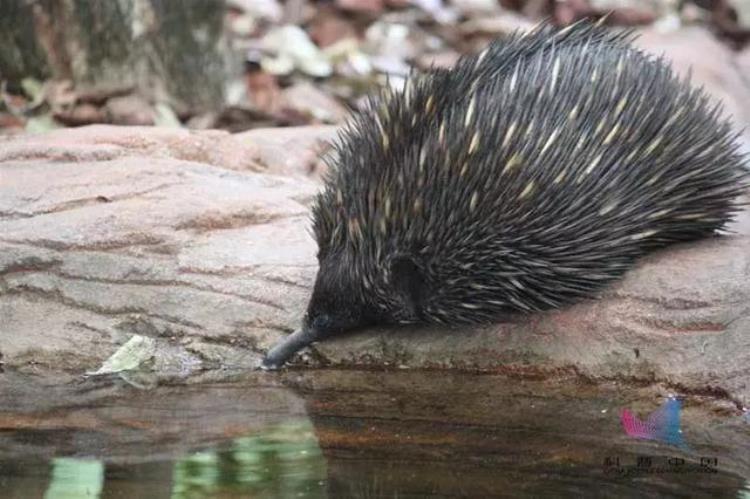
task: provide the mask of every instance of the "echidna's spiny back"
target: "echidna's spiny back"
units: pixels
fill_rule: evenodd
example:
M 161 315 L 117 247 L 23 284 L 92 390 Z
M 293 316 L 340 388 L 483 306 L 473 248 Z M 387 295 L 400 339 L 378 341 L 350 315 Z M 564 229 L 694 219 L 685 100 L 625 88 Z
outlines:
M 419 275 L 419 319 L 436 322 L 473 322 L 489 320 L 507 311 L 533 311 L 558 306 L 589 295 L 630 268 L 639 255 L 670 243 L 708 236 L 724 225 L 736 209 L 736 196 L 742 191 L 742 158 L 736 151 L 731 127 L 704 93 L 677 79 L 665 62 L 632 48 L 628 37 L 589 25 L 580 25 L 560 33 L 546 27 L 496 43 L 477 56 L 463 58 L 454 70 L 410 77 L 402 94 L 384 92 L 371 112 L 359 115 L 337 143 L 338 157 L 314 209 L 314 224 L 322 262 L 335 258 L 346 291 L 386 314 L 396 306 L 390 286 L 393 260 L 408 258 Z

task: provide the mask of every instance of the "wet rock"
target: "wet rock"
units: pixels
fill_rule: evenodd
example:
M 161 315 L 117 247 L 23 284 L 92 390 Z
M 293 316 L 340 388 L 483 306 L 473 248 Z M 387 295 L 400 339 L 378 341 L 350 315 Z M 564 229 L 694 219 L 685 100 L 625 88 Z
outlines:
M 231 488 L 233 497 L 276 497 L 281 489 L 290 497 L 439 497 L 504 497 L 580 497 L 582 490 L 597 490 L 599 497 L 632 496 L 633 484 L 618 473 L 640 471 L 637 485 L 651 497 L 675 496 L 675 491 L 695 491 L 695 467 L 705 459 L 719 456 L 713 472 L 701 473 L 699 497 L 742 497 L 750 471 L 750 442 L 746 423 L 737 409 L 701 396 L 686 401 L 680 415 L 681 434 L 690 446 L 684 450 L 627 437 L 618 422 L 622 408 L 644 415 L 654 410 L 667 394 L 658 389 L 613 383 L 587 384 L 571 376 L 555 381 L 492 374 L 416 371 L 384 372 L 321 369 L 283 373 L 206 373 L 190 381 L 157 386 L 148 391 L 132 389 L 117 379 L 5 375 L 0 398 L 0 461 L 3 467 L 3 497 L 26 498 L 42 484 L 38 497 L 44 496 L 43 486 L 76 474 L 77 467 L 60 474 L 60 455 L 83 457 L 102 466 L 104 489 L 109 497 L 167 497 L 175 490 L 200 490 L 200 497 L 214 497 Z M 646 473 L 639 459 L 648 455 L 653 469 L 669 469 L 668 460 L 678 452 L 685 461 L 682 472 Z M 195 475 L 224 478 L 195 485 Z M 623 470 L 607 469 L 606 460 L 617 460 Z
M 27 458 L 53 458 L 61 454 L 95 456 L 106 459 L 108 463 L 124 463 L 143 462 L 144 457 L 175 458 L 212 443 L 256 433 L 271 425 L 305 417 L 304 400 L 277 381 L 266 376 L 250 375 L 237 385 L 208 376 L 203 378 L 204 386 L 161 386 L 148 391 L 134 389 L 115 378 L 105 376 L 85 379 L 64 375 L 31 377 L 6 372 L 3 381 L 3 390 L 0 394 L 0 460 Z M 12 437 L 37 432 L 37 438 L 23 442 Z M 61 439 L 49 439 L 50 434 L 59 433 Z M 13 497 L 29 497 L 24 493 Z
M 619 425 L 620 410 L 625 407 L 645 415 L 655 409 L 666 394 L 650 387 L 624 386 L 620 383 L 601 383 L 596 386 L 578 382 L 572 376 L 564 382 L 517 377 L 439 372 L 367 372 L 322 370 L 298 375 L 297 382 L 306 398 L 306 406 L 328 466 L 330 483 L 329 494 L 344 496 L 363 482 L 377 485 L 377 497 L 424 497 L 427 490 L 451 497 L 498 497 L 498 490 L 510 496 L 551 497 L 578 497 L 592 473 L 599 478 L 606 456 L 617 456 L 624 466 L 635 467 L 638 455 L 654 454 L 654 468 L 665 462 L 667 446 L 647 447 L 648 443 L 627 437 Z M 681 432 L 691 448 L 682 455 L 689 463 L 700 463 L 701 456 L 720 456 L 719 472 L 712 483 L 700 482 L 715 496 L 741 489 L 750 469 L 750 438 L 737 408 L 726 408 L 721 416 L 692 404 L 683 411 Z M 687 473 L 644 473 L 638 484 L 659 498 L 680 483 L 688 490 L 695 484 Z M 614 497 L 627 496 L 631 482 L 617 478 L 604 486 Z M 454 473 L 460 468 L 461 481 Z M 543 481 L 532 478 L 544 474 Z

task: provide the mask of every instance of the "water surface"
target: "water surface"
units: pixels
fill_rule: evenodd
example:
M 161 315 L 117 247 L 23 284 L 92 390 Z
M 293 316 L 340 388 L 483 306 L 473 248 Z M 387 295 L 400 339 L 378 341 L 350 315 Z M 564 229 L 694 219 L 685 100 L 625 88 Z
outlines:
M 116 378 L 44 378 L 9 372 L 0 375 L 0 486 L 3 498 L 121 498 L 442 497 L 733 497 L 750 497 L 750 425 L 733 402 L 688 396 L 681 415 L 683 436 L 688 447 L 683 449 L 658 442 L 634 439 L 624 434 L 619 417 L 623 407 L 643 416 L 659 407 L 669 393 L 659 388 L 612 384 L 594 385 L 576 379 L 538 380 L 500 376 L 421 371 L 374 372 L 330 370 L 312 370 L 281 373 L 206 373 L 202 379 L 163 383 L 145 391 Z

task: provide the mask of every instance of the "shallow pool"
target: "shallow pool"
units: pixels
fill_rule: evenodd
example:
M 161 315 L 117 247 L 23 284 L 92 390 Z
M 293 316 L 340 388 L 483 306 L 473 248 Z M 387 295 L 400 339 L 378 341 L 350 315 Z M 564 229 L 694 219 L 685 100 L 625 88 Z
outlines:
M 684 398 L 680 415 L 684 447 L 627 436 L 619 419 L 624 408 L 643 418 L 658 408 L 671 393 L 658 387 L 587 383 L 571 376 L 548 380 L 434 371 L 371 371 L 315 370 L 278 373 L 209 372 L 188 381 L 163 380 L 152 389 L 139 389 L 117 378 L 42 377 L 8 372 L 0 375 L 0 489 L 2 498 L 126 498 L 427 497 L 746 497 L 750 498 L 750 422 L 732 401 L 694 396 Z

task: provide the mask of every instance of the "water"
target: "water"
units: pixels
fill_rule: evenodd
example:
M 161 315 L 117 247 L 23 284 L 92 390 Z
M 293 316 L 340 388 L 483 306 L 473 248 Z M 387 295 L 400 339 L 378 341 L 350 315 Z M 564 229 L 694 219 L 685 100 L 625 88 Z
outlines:
M 207 373 L 189 382 L 163 382 L 149 390 L 138 389 L 118 379 L 43 378 L 10 373 L 0 374 L 0 498 L 281 498 L 544 497 L 750 497 L 750 424 L 731 402 L 692 397 L 686 398 L 681 416 L 685 450 L 659 442 L 633 439 L 625 434 L 618 418 L 623 407 L 642 417 L 659 407 L 669 394 L 655 388 L 618 385 L 590 385 L 574 378 L 543 380 L 425 371 L 374 372 L 319 370 L 282 373 Z

